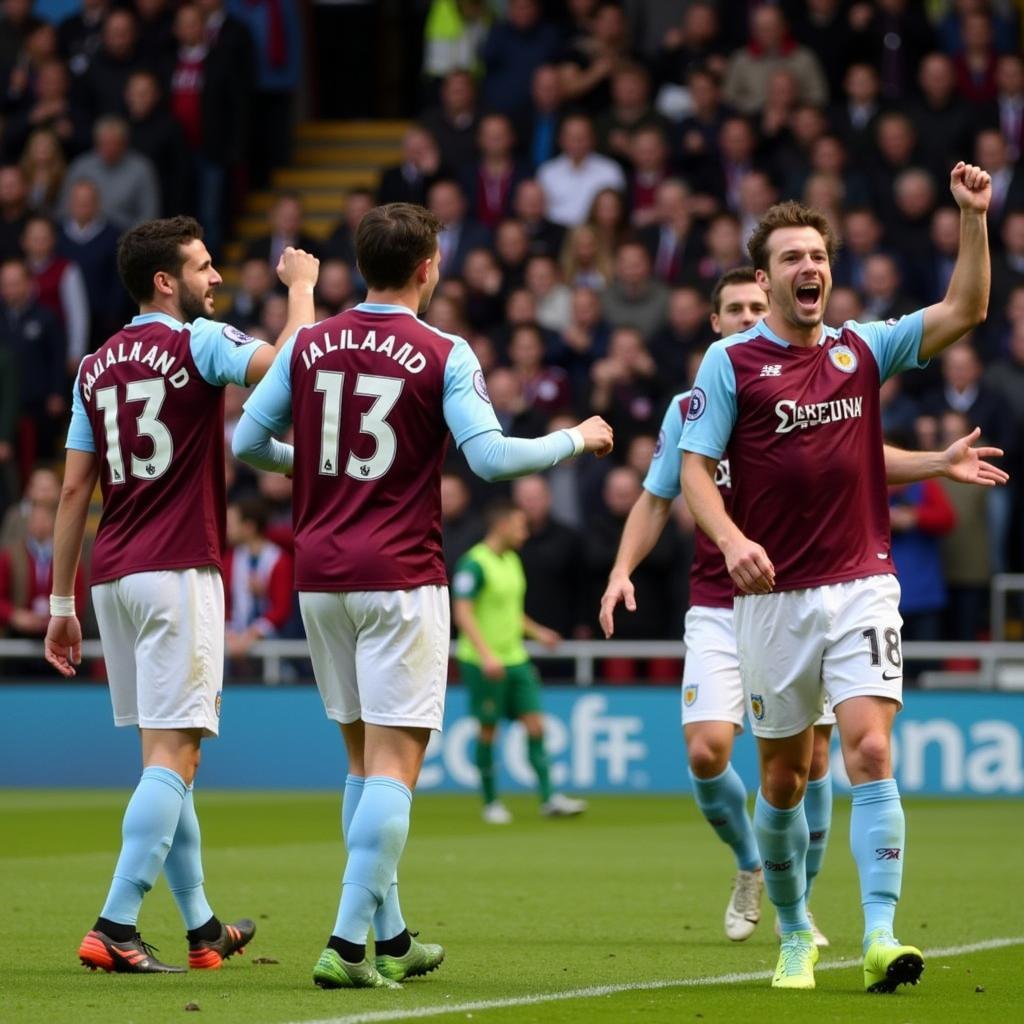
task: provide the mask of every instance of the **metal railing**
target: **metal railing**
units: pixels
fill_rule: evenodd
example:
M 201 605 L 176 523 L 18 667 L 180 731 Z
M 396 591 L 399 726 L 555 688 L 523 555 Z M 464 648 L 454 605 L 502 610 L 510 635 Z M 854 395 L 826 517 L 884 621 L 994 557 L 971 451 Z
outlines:
M 908 642 L 903 644 L 903 660 L 910 662 L 976 661 L 979 665 L 975 671 L 921 673 L 934 678 L 923 681 L 923 685 L 967 687 L 977 689 L 1024 689 L 1024 642 Z M 578 686 L 591 686 L 597 681 L 596 663 L 605 659 L 618 658 L 642 660 L 672 658 L 682 661 L 684 650 L 681 641 L 623 641 L 584 640 L 564 642 L 552 651 L 532 643 L 526 645 L 532 657 L 540 661 L 573 661 L 574 679 Z M 308 647 L 304 640 L 268 639 L 255 643 L 246 656 L 262 662 L 262 678 L 266 685 L 279 685 L 283 680 L 283 666 L 286 661 L 309 661 Z M 30 640 L 0 640 L 0 661 L 42 660 L 42 642 Z M 102 658 L 103 653 L 100 640 L 83 641 L 83 660 Z M 5 667 L 3 674 L 5 681 L 10 681 L 11 671 Z M 53 682 L 59 678 L 54 671 Z M 1024 584 L 1024 574 L 1018 578 Z
M 1009 594 L 1024 594 L 1024 574 L 1001 573 L 993 576 L 990 585 L 990 618 L 993 641 L 1002 641 L 1006 639 L 1007 610 Z

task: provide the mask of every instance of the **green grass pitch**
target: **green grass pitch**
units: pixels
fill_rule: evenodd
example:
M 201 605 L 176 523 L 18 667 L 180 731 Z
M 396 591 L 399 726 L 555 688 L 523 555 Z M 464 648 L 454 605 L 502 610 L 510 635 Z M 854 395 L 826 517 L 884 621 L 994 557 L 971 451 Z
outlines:
M 1015 937 L 1014 946 L 929 958 L 921 986 L 884 997 L 862 993 L 860 968 L 821 969 L 858 956 L 861 917 L 848 841 L 848 802 L 837 802 L 832 842 L 812 901 L 817 920 L 834 944 L 822 954 L 815 993 L 774 993 L 764 978 L 724 981 L 724 975 L 770 972 L 777 954 L 769 906 L 752 940 L 731 945 L 720 927 L 732 872 L 731 859 L 686 798 L 608 797 L 596 799 L 581 820 L 541 821 L 531 798 L 512 798 L 513 826 L 485 827 L 470 796 L 419 796 L 401 875 L 402 903 L 411 927 L 446 946 L 449 957 L 440 970 L 395 992 L 321 991 L 311 984 L 310 971 L 333 924 L 343 855 L 339 832 L 339 798 L 331 795 L 203 792 L 196 797 L 203 830 L 208 893 L 220 917 L 256 917 L 260 931 L 245 956 L 231 959 L 222 970 L 174 977 L 137 977 L 87 972 L 75 958 L 77 943 L 98 912 L 113 866 L 125 793 L 1 791 L 0 1021 L 72 1024 L 161 1024 L 193 1020 L 221 1024 L 428 1019 L 483 1022 L 741 1022 L 917 1024 L 1020 1020 L 1024 931 L 1020 874 L 1024 819 L 1019 802 L 908 800 L 908 862 L 897 933 L 928 951 Z M 142 908 L 142 933 L 169 963 L 186 961 L 183 927 L 162 880 Z M 635 986 L 631 990 L 522 1005 L 521 999 L 596 986 Z

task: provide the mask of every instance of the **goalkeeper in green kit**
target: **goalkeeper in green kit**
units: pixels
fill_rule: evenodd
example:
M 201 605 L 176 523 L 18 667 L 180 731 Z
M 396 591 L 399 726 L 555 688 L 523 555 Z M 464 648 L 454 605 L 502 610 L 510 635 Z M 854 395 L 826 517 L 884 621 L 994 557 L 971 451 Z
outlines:
M 586 807 L 586 802 L 552 792 L 544 743 L 540 680 L 522 641 L 526 636 L 553 649 L 562 637 L 524 615 L 526 580 L 518 550 L 529 536 L 526 514 L 509 501 L 499 501 L 487 507 L 485 539 L 466 552 L 456 564 L 452 586 L 454 620 L 459 631 L 456 655 L 469 696 L 471 712 L 481 724 L 475 751 L 484 801 L 483 819 L 490 824 L 509 824 L 512 813 L 497 799 L 494 762 L 494 743 L 498 722 L 502 719 L 521 721 L 526 730 L 529 761 L 537 777 L 542 816 L 555 817 L 579 815 Z

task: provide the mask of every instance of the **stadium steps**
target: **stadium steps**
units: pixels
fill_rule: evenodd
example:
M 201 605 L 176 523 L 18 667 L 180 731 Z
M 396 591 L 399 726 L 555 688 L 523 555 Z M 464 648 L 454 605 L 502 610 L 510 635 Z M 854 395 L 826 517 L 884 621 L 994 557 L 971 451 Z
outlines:
M 270 190 L 252 192 L 247 197 L 245 208 L 235 222 L 231 241 L 225 244 L 223 266 L 219 267 L 225 283 L 217 294 L 217 311 L 222 314 L 231 304 L 247 242 L 266 233 L 268 213 L 280 191 L 294 192 L 300 196 L 305 212 L 303 230 L 314 238 L 326 238 L 344 214 L 346 192 L 356 188 L 376 189 L 382 169 L 401 161 L 401 140 L 410 122 L 390 121 L 307 121 L 297 125 L 294 132 L 292 165 L 273 172 Z

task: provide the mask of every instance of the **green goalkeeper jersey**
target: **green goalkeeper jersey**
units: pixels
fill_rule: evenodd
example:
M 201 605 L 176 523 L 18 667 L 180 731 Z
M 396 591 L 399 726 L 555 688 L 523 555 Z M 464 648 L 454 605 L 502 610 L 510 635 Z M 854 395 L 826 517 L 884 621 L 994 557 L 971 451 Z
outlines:
M 460 558 L 456 565 L 452 583 L 454 598 L 472 600 L 474 615 L 486 643 L 495 656 L 505 665 L 518 665 L 530 660 L 523 643 L 526 580 L 521 561 L 517 553 L 511 550 L 499 555 L 481 541 Z M 459 660 L 478 665 L 481 661 L 480 654 L 464 634 L 460 634 L 455 653 Z

